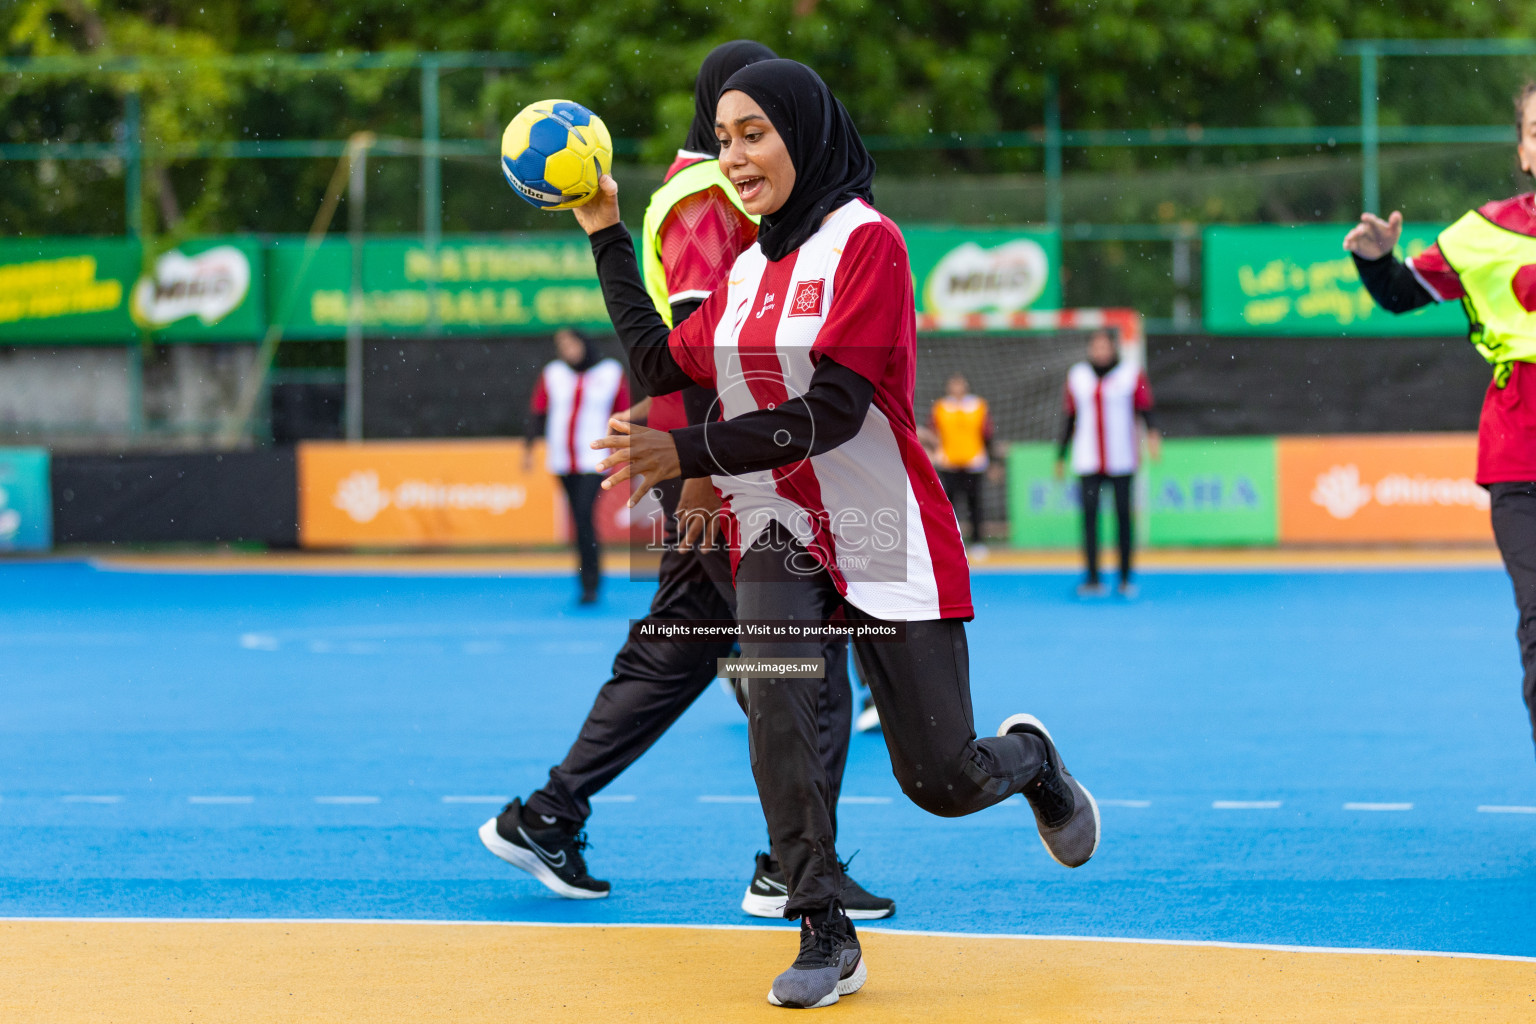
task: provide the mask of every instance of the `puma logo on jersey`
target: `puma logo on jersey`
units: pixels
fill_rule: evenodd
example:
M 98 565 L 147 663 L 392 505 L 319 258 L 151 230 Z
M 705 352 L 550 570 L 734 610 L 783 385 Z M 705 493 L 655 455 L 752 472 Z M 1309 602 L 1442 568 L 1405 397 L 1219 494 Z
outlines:
M 755 318 L 760 318 L 766 313 L 775 308 L 775 294 L 766 292 L 764 304 L 755 314 Z

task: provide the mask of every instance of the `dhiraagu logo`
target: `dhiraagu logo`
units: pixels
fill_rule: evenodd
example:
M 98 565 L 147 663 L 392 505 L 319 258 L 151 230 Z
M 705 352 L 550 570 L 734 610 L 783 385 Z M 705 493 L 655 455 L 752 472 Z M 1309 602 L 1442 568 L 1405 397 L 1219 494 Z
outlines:
M 1048 281 L 1049 261 L 1044 248 L 1032 239 L 1020 238 L 987 250 L 975 242 L 966 242 L 952 249 L 940 259 L 928 276 L 924 289 L 925 309 L 930 312 L 956 314 L 984 312 L 1015 312 L 1026 308 L 1042 295 Z

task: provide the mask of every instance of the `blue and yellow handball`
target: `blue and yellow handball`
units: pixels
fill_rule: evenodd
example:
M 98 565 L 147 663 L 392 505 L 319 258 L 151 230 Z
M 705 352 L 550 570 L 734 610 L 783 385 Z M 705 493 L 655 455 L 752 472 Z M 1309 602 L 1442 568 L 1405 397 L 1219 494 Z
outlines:
M 602 120 L 585 107 L 572 101 L 554 99 L 532 103 L 515 116 L 505 130 L 502 141 L 501 161 L 503 172 L 514 190 L 533 206 L 546 210 L 566 210 L 583 205 L 597 193 L 599 178 L 610 170 L 612 159 L 612 139 Z

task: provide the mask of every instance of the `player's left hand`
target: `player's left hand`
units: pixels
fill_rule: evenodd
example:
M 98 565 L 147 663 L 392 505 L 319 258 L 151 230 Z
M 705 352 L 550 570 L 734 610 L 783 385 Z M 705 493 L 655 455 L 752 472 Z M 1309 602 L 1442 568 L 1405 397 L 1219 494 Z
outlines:
M 1002 483 L 1005 477 L 1004 467 L 997 462 L 993 462 L 988 466 L 987 475 L 990 482 L 996 484 Z
M 1149 456 L 1153 462 L 1160 462 L 1161 458 L 1161 448 L 1162 440 L 1160 432 L 1156 430 L 1150 430 L 1147 434 L 1147 445 Z
M 591 442 L 592 449 L 607 449 L 611 453 L 596 466 L 599 471 L 620 467 L 617 471 L 603 480 L 602 488 L 609 489 L 626 480 L 635 479 L 634 489 L 627 503 L 632 508 L 642 499 L 646 489 L 663 480 L 681 476 L 681 468 L 675 444 L 669 432 L 656 430 L 610 417 L 609 425 L 610 435 Z

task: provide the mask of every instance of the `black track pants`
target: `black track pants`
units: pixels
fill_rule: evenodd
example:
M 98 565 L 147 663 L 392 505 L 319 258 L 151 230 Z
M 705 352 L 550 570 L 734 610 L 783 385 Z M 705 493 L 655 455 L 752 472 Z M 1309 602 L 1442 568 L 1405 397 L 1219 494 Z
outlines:
M 637 640 L 632 636 L 617 653 L 610 678 L 599 690 L 593 706 L 562 763 L 551 769 L 548 783 L 525 801 L 531 811 L 581 824 L 590 814 L 590 799 L 645 753 L 705 690 L 716 676 L 717 660 L 730 654 L 734 642 L 686 643 L 660 639 Z M 671 547 L 663 556 L 658 588 L 646 620 L 730 620 L 735 614 L 728 556 L 723 550 L 680 552 Z M 826 658 L 830 670 L 820 693 L 819 754 L 834 791 L 840 786 L 848 752 L 853 704 L 847 665 L 847 642 L 837 639 L 817 654 Z M 674 491 L 665 503 L 669 513 L 676 500 Z
M 1490 487 L 1492 525 L 1505 567 L 1512 581 L 1518 613 L 1517 635 L 1524 672 L 1523 694 L 1532 724 L 1533 740 L 1536 740 L 1536 482 L 1495 483 Z
M 579 573 L 583 594 L 592 595 L 597 593 L 600 582 L 600 553 L 594 521 L 594 508 L 601 485 L 602 475 L 597 473 L 571 473 L 560 476 L 566 494 L 575 532 L 576 545 L 579 558 Z
M 972 717 L 964 624 L 959 619 L 905 622 L 906 640 L 899 643 L 855 643 L 859 671 L 877 706 L 894 773 L 906 795 L 924 809 L 941 816 L 962 816 L 992 805 L 1021 790 L 1037 774 L 1044 752 L 1040 741 L 1030 736 L 976 738 Z M 834 787 L 823 766 L 818 747 L 820 685 L 812 679 L 753 678 L 748 681 L 749 742 L 752 765 L 775 853 L 785 871 L 790 897 L 784 916 L 791 918 L 828 906 L 841 890 L 842 876 L 835 849 Z M 803 572 L 810 560 L 803 549 L 785 551 L 788 536 L 775 528 L 742 556 L 737 573 L 738 617 L 744 624 L 759 620 L 824 621 L 840 606 L 853 621 L 878 621 L 843 601 L 826 571 Z M 758 641 L 742 638 L 744 658 L 816 657 L 816 642 Z
M 1083 529 L 1082 541 L 1086 575 L 1088 582 L 1097 583 L 1100 579 L 1098 552 L 1098 519 L 1100 492 L 1104 483 L 1108 482 L 1113 487 L 1120 563 L 1120 578 L 1122 583 L 1130 581 L 1132 572 L 1133 538 L 1133 523 L 1131 503 L 1131 488 L 1133 477 L 1129 475 L 1088 474 L 1079 478 L 1079 482 Z
M 954 508 L 958 520 L 960 512 L 960 499 L 964 498 L 968 505 L 972 543 L 980 543 L 983 539 L 984 515 L 982 500 L 982 485 L 985 473 L 957 470 L 939 470 L 939 476 L 946 496 Z

